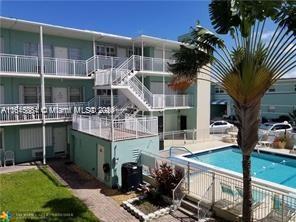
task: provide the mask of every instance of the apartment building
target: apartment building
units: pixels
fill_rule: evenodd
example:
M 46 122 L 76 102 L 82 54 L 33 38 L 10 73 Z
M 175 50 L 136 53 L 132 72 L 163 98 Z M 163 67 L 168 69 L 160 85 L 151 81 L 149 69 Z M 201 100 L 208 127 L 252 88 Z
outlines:
M 261 104 L 261 117 L 267 119 L 276 119 L 282 116 L 288 116 L 292 111 L 296 109 L 296 78 L 282 78 L 275 83 L 266 93 L 262 99 Z M 234 115 L 234 109 L 232 100 L 223 89 L 216 85 L 212 84 L 211 89 L 211 119 L 227 116 Z
M 180 42 L 142 35 L 133 38 L 129 37 L 46 24 L 12 18 L 0 17 L 0 35 L 1 39 L 0 58 L 0 147 L 3 152 L 10 150 L 14 152 L 15 160 L 18 163 L 51 158 L 58 156 L 67 156 L 80 166 L 110 186 L 120 184 L 120 167 L 123 162 L 136 161 L 138 154 L 143 150 L 150 152 L 155 152 L 159 150 L 159 133 L 197 128 L 197 87 L 194 86 L 183 92 L 175 92 L 168 86 L 172 75 L 168 69 L 168 63 L 174 63 L 173 53 L 181 44 Z

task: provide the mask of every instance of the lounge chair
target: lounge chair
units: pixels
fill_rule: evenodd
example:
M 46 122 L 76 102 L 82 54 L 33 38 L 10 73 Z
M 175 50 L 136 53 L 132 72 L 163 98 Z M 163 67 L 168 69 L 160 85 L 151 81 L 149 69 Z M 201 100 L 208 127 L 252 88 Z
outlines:
M 7 162 L 12 162 L 13 165 L 15 165 L 15 163 L 14 152 L 12 151 L 5 151 L 4 156 L 4 165 L 5 167 Z
M 259 139 L 258 144 L 259 145 L 263 147 L 267 147 L 265 148 L 269 147 L 273 147 L 272 146 L 274 140 L 274 136 L 271 136 L 267 134 L 262 135 Z
M 271 210 L 269 214 L 264 218 L 261 220 L 260 221 L 268 222 L 271 221 L 276 221 L 274 222 L 280 221 L 278 222 L 287 221 L 296 221 L 296 198 L 289 197 L 285 196 L 283 199 L 282 197 L 278 195 L 274 195 L 272 198 L 273 205 Z
M 221 199 L 216 202 L 215 203 L 216 206 L 223 209 L 228 209 L 232 207 L 237 204 L 237 200 L 239 199 L 236 192 L 235 191 L 231 186 L 222 182 L 220 182 L 221 190 Z

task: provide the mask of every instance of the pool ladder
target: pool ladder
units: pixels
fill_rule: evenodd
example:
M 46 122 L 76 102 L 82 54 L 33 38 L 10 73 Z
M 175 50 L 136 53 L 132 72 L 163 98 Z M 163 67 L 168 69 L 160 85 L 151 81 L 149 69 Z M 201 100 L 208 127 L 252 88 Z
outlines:
M 172 150 L 174 149 L 181 150 L 185 150 L 191 154 L 192 155 L 194 155 L 190 150 L 183 146 L 179 147 L 177 146 L 173 146 L 169 148 L 169 157 L 172 157 Z M 195 158 L 200 159 L 198 157 Z

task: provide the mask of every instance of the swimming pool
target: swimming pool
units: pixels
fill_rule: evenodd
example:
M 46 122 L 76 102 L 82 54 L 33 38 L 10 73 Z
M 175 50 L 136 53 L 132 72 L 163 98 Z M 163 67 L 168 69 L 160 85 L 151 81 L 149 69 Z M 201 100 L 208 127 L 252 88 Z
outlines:
M 251 158 L 252 163 L 251 172 L 253 177 L 264 180 L 269 181 L 281 185 L 296 189 L 296 158 L 287 155 L 277 154 L 265 151 L 260 151 L 260 153 L 253 151 Z M 239 173 L 242 173 L 242 157 L 240 149 L 236 146 L 229 146 L 225 147 L 216 149 L 183 156 L 197 163 L 202 163 L 209 164 L 215 167 L 221 168 Z

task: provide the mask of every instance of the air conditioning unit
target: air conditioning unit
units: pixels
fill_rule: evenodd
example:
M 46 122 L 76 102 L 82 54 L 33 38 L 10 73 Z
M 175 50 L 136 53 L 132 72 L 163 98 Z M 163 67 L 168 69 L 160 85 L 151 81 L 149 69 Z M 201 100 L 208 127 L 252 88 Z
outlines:
M 43 153 L 42 149 L 37 149 L 39 150 L 32 150 L 32 157 L 36 159 L 42 159 L 43 155 Z

